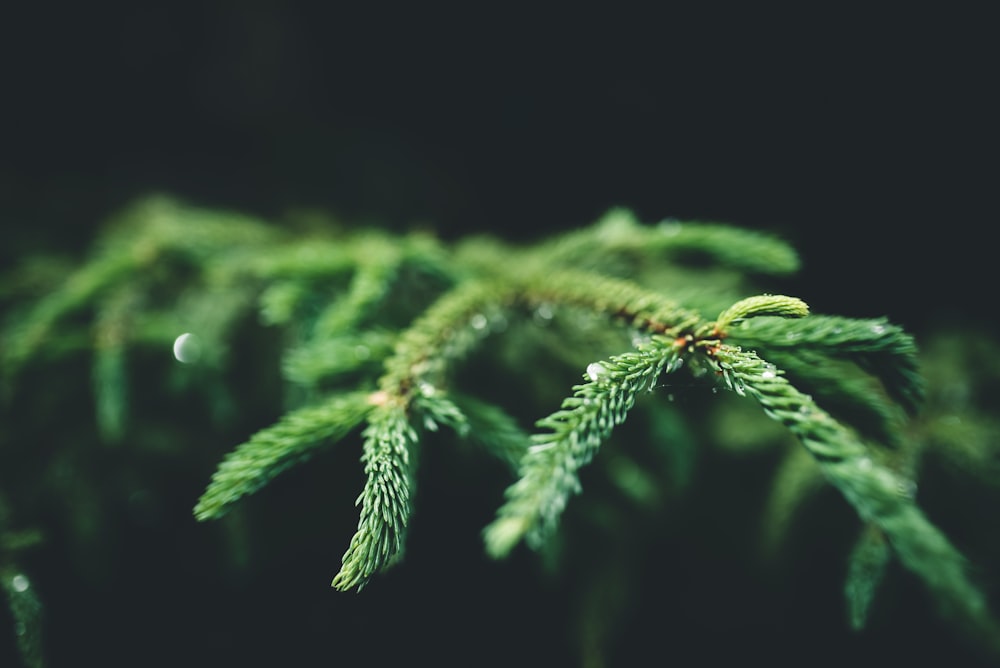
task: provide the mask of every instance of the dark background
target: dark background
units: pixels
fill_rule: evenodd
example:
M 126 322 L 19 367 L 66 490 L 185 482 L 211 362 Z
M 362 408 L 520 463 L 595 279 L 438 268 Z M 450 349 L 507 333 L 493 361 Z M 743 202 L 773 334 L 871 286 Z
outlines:
M 914 327 L 951 305 L 978 315 L 992 277 L 990 186 L 995 184 L 994 56 L 984 15 L 914 10 L 680 11 L 477 9 L 447 11 L 259 1 L 247 2 L 57 3 L 14 11 L 3 27 L 3 92 L 0 200 L 10 243 L 3 244 L 2 259 L 37 245 L 83 246 L 97 223 L 137 195 L 157 191 L 273 216 L 298 207 L 324 207 L 352 220 L 400 225 L 427 222 L 448 236 L 478 230 L 519 238 L 589 223 L 612 205 L 629 206 L 650 222 L 667 217 L 716 220 L 781 232 L 800 248 L 805 262 L 801 293 L 817 310 L 858 316 L 889 315 Z
M 666 217 L 728 222 L 782 234 L 800 250 L 805 266 L 796 291 L 818 311 L 863 317 L 887 315 L 920 335 L 945 323 L 992 323 L 995 281 L 993 240 L 996 145 L 994 131 L 995 52 L 985 16 L 933 12 L 814 9 L 767 14 L 756 10 L 687 12 L 661 7 L 654 12 L 517 9 L 504 5 L 449 10 L 217 0 L 208 2 L 52 3 L 8 11 L 0 32 L 0 215 L 5 228 L 0 258 L 5 263 L 37 250 L 83 250 L 100 222 L 139 195 L 157 191 L 271 217 L 305 206 L 325 209 L 361 224 L 432 226 L 447 238 L 478 231 L 524 240 L 591 222 L 612 205 L 628 206 L 650 223 Z M 83 593 L 74 608 L 52 606 L 50 639 L 69 638 L 85 657 L 111 646 L 172 657 L 196 654 L 188 639 L 215 639 L 206 656 L 218 657 L 239 647 L 258 658 L 305 657 L 328 641 L 326 660 L 363 638 L 373 652 L 400 657 L 407 642 L 426 654 L 439 645 L 423 622 L 396 640 L 370 632 L 384 614 L 423 618 L 436 605 L 451 606 L 437 632 L 455 647 L 475 646 L 497 657 L 514 656 L 510 643 L 545 642 L 545 619 L 565 611 L 557 591 L 540 595 L 517 638 L 493 637 L 489 628 L 512 634 L 504 608 L 532 596 L 536 585 L 482 560 L 476 531 L 489 516 L 455 522 L 471 528 L 462 584 L 433 585 L 455 571 L 427 556 L 434 546 L 415 543 L 405 605 L 387 597 L 388 583 L 363 594 L 349 621 L 330 611 L 329 555 L 316 553 L 299 565 L 283 563 L 249 583 L 217 583 L 149 573 L 149 590 Z M 66 619 L 69 615 L 102 615 L 102 604 L 136 607 L 135 627 L 99 636 L 100 621 Z M 453 502 L 430 491 L 422 503 L 446 513 Z M 767 593 L 751 589 L 719 599 L 742 604 Z M 665 625 L 682 620 L 664 593 Z M 686 641 L 723 653 L 718 637 Z M 730 648 L 763 636 L 753 627 Z M 644 618 L 651 637 L 669 631 Z M 481 627 L 464 617 L 460 605 L 484 620 Z M 491 614 L 475 606 L 498 600 Z

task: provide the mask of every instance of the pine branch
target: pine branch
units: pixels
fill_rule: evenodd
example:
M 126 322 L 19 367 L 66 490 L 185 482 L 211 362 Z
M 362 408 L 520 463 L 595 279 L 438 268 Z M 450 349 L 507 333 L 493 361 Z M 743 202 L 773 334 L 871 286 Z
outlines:
M 349 374 L 371 370 L 381 365 L 392 352 L 395 341 L 395 334 L 381 330 L 368 330 L 360 333 L 327 338 L 313 339 L 290 349 L 283 360 L 283 371 L 286 378 L 294 383 L 306 386 L 313 386 L 323 381 L 336 380 Z
M 761 539 L 761 547 L 765 555 L 773 556 L 787 537 L 789 529 L 796 512 L 800 509 L 804 500 L 826 486 L 821 471 L 814 458 L 803 448 L 795 446 L 788 449 L 772 479 L 761 523 L 763 528 Z
M 696 326 L 704 322 L 701 316 L 656 292 L 642 287 L 634 282 L 569 270 L 556 271 L 550 270 L 540 273 L 526 273 L 522 275 L 521 299 L 532 308 L 545 304 L 555 304 L 576 307 L 601 315 L 643 332 L 673 336 L 681 336 L 693 331 Z
M 589 382 L 574 387 L 574 395 L 564 401 L 561 410 L 538 422 L 537 426 L 549 431 L 534 437 L 534 443 L 521 461 L 518 481 L 507 490 L 505 503 L 498 513 L 498 518 L 483 532 L 488 553 L 495 557 L 503 557 L 524 537 L 532 547 L 538 547 L 553 530 L 570 496 L 581 491 L 577 471 L 592 460 L 602 442 L 608 437 L 613 427 L 623 422 L 641 390 L 651 390 L 662 373 L 675 371 L 682 364 L 681 349 L 672 338 L 656 337 L 652 342 L 636 351 L 591 364 L 586 371 Z
M 912 496 L 912 482 L 901 478 L 873 461 L 866 448 L 850 431 L 817 406 L 810 397 L 799 392 L 782 376 L 781 372 L 751 351 L 744 351 L 729 345 L 721 345 L 711 356 L 729 387 L 756 399 L 768 416 L 782 423 L 793 432 L 821 466 L 827 478 L 855 508 L 862 519 L 873 522 L 886 536 L 903 565 L 922 579 L 945 613 L 959 621 L 959 627 L 995 645 L 999 635 L 983 595 L 969 579 L 964 558 L 914 504 Z
M 402 259 L 399 248 L 386 239 L 373 237 L 359 242 L 358 264 L 355 268 L 348 289 L 337 299 L 333 300 L 328 308 L 321 312 L 314 327 L 313 335 L 321 339 L 344 334 L 359 324 L 386 298 L 398 276 Z
M 519 426 L 516 420 L 501 408 L 468 395 L 462 394 L 454 397 L 455 404 L 465 417 L 467 426 L 466 438 L 507 464 L 515 472 L 518 465 L 531 443 L 530 435 Z
M 95 299 L 111 287 L 127 281 L 136 269 L 134 259 L 128 255 L 109 254 L 108 256 L 75 272 L 67 280 L 61 289 L 43 297 L 5 336 L 2 362 L 5 392 L 9 392 L 17 374 L 48 340 L 56 325 L 62 318 L 92 304 Z
M 137 304 L 137 292 L 132 284 L 114 292 L 100 304 L 95 324 L 95 347 L 92 374 L 92 380 L 97 408 L 97 424 L 103 438 L 110 443 L 117 443 L 122 439 L 128 416 L 128 377 L 126 365 L 126 345 Z
M 404 547 L 406 530 L 410 515 L 416 460 L 417 434 L 410 425 L 404 411 L 397 405 L 382 403 L 369 417 L 369 424 L 365 432 L 364 456 L 365 472 L 368 478 L 364 489 L 357 502 L 361 505 L 361 515 L 357 529 L 343 558 L 342 567 L 331 583 L 338 590 L 362 589 L 373 574 L 400 558 Z
M 891 558 L 891 549 L 881 531 L 874 524 L 866 524 L 863 529 L 849 557 L 847 577 L 844 590 L 848 605 L 849 625 L 856 630 L 861 630 L 866 626 L 872 604 L 878 587 L 883 579 Z
M 358 425 L 372 409 L 372 396 L 364 391 L 336 396 L 319 405 L 302 408 L 287 414 L 276 424 L 256 433 L 246 442 L 227 455 L 213 476 L 210 484 L 197 503 L 193 513 L 200 521 L 222 516 L 237 500 L 258 490 L 283 471 L 311 457 L 317 448 L 340 440 Z
M 913 337 L 900 328 L 882 319 L 862 320 L 831 316 L 814 316 L 807 319 L 793 321 L 764 318 L 751 320 L 731 329 L 729 333 L 733 342 L 750 346 L 765 353 L 771 350 L 813 351 L 834 358 L 846 359 L 856 363 L 882 381 L 886 391 L 910 412 L 916 411 L 923 401 L 924 389 L 916 358 L 917 348 Z
M 641 225 L 630 210 L 617 208 L 610 211 L 594 224 L 579 231 L 561 235 L 539 246 L 534 252 L 550 265 L 597 268 L 622 253 L 661 260 L 691 254 L 701 255 L 721 265 L 744 271 L 766 275 L 787 275 L 799 270 L 799 261 L 796 252 L 784 242 L 770 235 L 715 223 L 667 221 L 654 226 Z
M 785 275 L 799 266 L 794 251 L 774 237 L 715 224 L 667 222 L 644 227 L 626 210 L 614 210 L 597 223 L 523 249 L 484 237 L 446 246 L 424 234 L 403 236 L 322 228 L 299 239 L 246 216 L 201 210 L 158 198 L 119 215 L 87 263 L 55 290 L 32 304 L 27 298 L 3 335 L 3 382 L 12 390 L 18 373 L 57 354 L 81 356 L 93 347 L 92 383 L 98 400 L 98 423 L 108 441 L 120 438 L 129 420 L 127 356 L 136 345 L 161 351 L 183 330 L 199 334 L 207 351 L 201 363 L 221 371 L 236 328 L 255 305 L 280 344 L 285 377 L 318 403 L 294 410 L 226 455 L 194 510 L 198 520 L 214 519 L 288 469 L 357 429 L 362 432 L 365 484 L 358 498 L 359 522 L 332 583 L 337 590 L 359 589 L 402 556 L 415 493 L 419 447 L 427 432 L 445 427 L 513 467 L 517 477 L 484 537 L 488 554 L 501 558 L 523 541 L 535 549 L 552 537 L 571 498 L 582 490 L 579 473 L 632 412 L 641 392 L 654 389 L 663 375 L 689 371 L 696 381 L 711 371 L 737 394 L 753 397 L 765 414 L 789 429 L 803 443 L 774 479 L 767 513 L 773 544 L 822 473 L 855 509 L 866 527 L 850 559 L 845 593 L 852 627 L 863 626 L 889 555 L 896 555 L 964 629 L 981 631 L 989 646 L 994 628 L 984 597 L 969 580 L 963 558 L 916 506 L 908 473 L 916 468 L 922 442 L 902 438 L 904 411 L 915 412 L 924 397 L 913 337 L 887 321 L 813 315 L 799 298 L 767 294 L 748 297 L 748 276 Z M 696 437 L 678 403 L 648 407 L 646 430 L 654 461 L 615 451 L 602 461 L 607 480 L 629 494 L 629 508 L 659 506 L 663 489 L 678 495 L 692 479 Z M 464 359 L 477 348 L 494 363 L 532 367 L 527 396 L 549 396 L 539 361 L 548 369 L 597 358 L 557 411 L 535 424 L 539 432 L 530 437 L 504 409 L 452 387 Z M 945 417 L 925 426 L 934 440 L 975 451 L 979 476 L 989 467 L 990 434 L 950 429 Z M 872 450 L 862 437 L 898 448 Z M 225 374 L 217 373 L 210 394 L 219 393 Z M 759 443 L 784 443 L 763 434 Z
M 767 350 L 767 358 L 787 372 L 787 377 L 798 387 L 812 395 L 835 416 L 849 416 L 851 425 L 862 434 L 890 447 L 897 448 L 903 446 L 901 428 L 904 417 L 899 406 L 893 402 L 879 382 L 849 362 L 843 362 L 823 353 L 808 349 Z

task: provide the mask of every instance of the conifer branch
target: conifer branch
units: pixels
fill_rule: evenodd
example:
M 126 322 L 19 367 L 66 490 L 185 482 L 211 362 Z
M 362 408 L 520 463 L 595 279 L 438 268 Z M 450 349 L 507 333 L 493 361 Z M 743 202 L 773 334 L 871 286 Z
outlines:
M 502 558 L 523 541 L 535 549 L 554 533 L 572 496 L 581 491 L 580 472 L 631 413 L 641 393 L 654 387 L 663 376 L 688 368 L 697 379 L 710 369 L 735 393 L 754 398 L 766 415 L 789 429 L 802 443 L 774 478 L 766 514 L 772 547 L 805 497 L 824 476 L 856 510 L 865 528 L 850 558 L 845 593 L 851 626 L 863 627 L 889 556 L 897 556 L 963 628 L 981 632 L 988 646 L 997 637 L 984 597 L 970 582 L 963 558 L 916 506 L 908 472 L 915 470 L 920 441 L 902 438 L 902 419 L 921 404 L 923 393 L 913 336 L 885 320 L 809 315 L 805 302 L 793 297 L 753 293 L 747 276 L 788 274 L 799 266 L 794 251 L 774 237 L 721 225 L 670 221 L 644 227 L 626 210 L 614 210 L 597 223 L 524 249 L 482 237 L 448 247 L 423 234 L 402 236 L 337 229 L 311 230 L 304 240 L 236 214 L 206 211 L 157 198 L 121 214 L 86 263 L 47 296 L 23 298 L 5 330 L 0 360 L 6 390 L 14 387 L 16 373 L 60 355 L 93 353 L 91 382 L 98 400 L 97 423 L 107 441 L 120 439 L 128 423 L 130 347 L 143 345 L 162 353 L 184 328 L 199 333 L 209 354 L 201 359 L 215 372 L 222 367 L 235 324 L 254 307 L 277 335 L 285 378 L 318 402 L 292 411 L 227 454 L 193 511 L 198 520 L 214 519 L 288 469 L 356 430 L 360 432 L 365 483 L 358 497 L 359 521 L 331 585 L 340 590 L 359 589 L 402 556 L 415 493 L 419 450 L 426 433 L 445 427 L 508 464 L 517 476 L 483 538 L 489 555 Z M 454 389 L 455 371 L 476 347 L 506 364 L 539 360 L 552 367 L 597 358 L 557 411 L 535 423 L 538 431 L 530 437 L 502 407 Z M 679 494 L 691 478 L 697 441 L 677 403 L 649 407 L 646 439 L 655 461 L 614 452 L 602 462 L 608 480 L 630 494 L 629 508 L 659 506 L 663 489 Z M 981 477 L 994 448 L 987 429 L 962 433 L 943 422 L 925 425 L 932 437 L 957 450 L 966 439 Z M 768 446 L 785 442 L 764 432 L 756 441 Z M 501 335 L 513 320 L 515 336 Z M 523 356 L 524 341 L 537 347 Z
M 342 239 L 317 237 L 311 235 L 305 239 L 288 242 L 269 249 L 268 253 L 254 256 L 238 269 L 266 283 L 273 285 L 290 280 L 304 283 L 314 283 L 348 276 L 356 266 L 357 258 L 350 244 L 345 244 Z
M 634 404 L 638 393 L 643 390 L 652 390 L 661 374 L 674 371 L 683 364 L 682 349 L 673 339 L 657 337 L 649 344 L 641 347 L 636 351 L 591 364 L 585 377 L 590 381 L 574 387 L 574 395 L 564 401 L 560 410 L 538 422 L 537 426 L 549 431 L 535 436 L 532 445 L 521 461 L 518 480 L 506 492 L 506 502 L 498 512 L 498 518 L 484 530 L 487 552 L 496 558 L 505 556 L 524 537 L 531 547 L 538 547 L 554 528 L 570 496 L 581 491 L 577 471 L 592 460 L 599 447 L 610 434 L 614 426 L 621 424 Z
M 782 545 L 788 534 L 793 518 L 804 500 L 826 486 L 826 482 L 816 461 L 805 449 L 794 444 L 788 448 L 772 478 L 771 486 L 763 513 L 762 522 L 763 531 L 760 544 L 765 556 L 774 556 Z
M 313 336 L 322 339 L 342 334 L 358 324 L 385 298 L 398 274 L 402 258 L 398 248 L 384 239 L 372 238 L 361 242 L 358 257 L 359 262 L 355 269 L 347 290 L 326 309 L 320 314 L 314 327 Z
M 341 569 L 332 581 L 332 586 L 340 590 L 362 589 L 373 574 L 400 558 L 404 548 L 406 530 L 410 515 L 418 437 L 400 406 L 383 402 L 369 417 L 369 424 L 364 433 L 365 438 L 363 459 L 367 481 L 363 491 L 356 502 L 362 506 L 358 527 L 343 558 Z
M 381 365 L 393 350 L 395 334 L 382 330 L 369 330 L 362 333 L 328 338 L 313 339 L 290 349 L 284 358 L 282 366 L 285 378 L 295 383 L 306 386 L 312 386 L 326 380 L 334 380 L 357 371 L 369 370 Z
M 127 255 L 111 255 L 102 261 L 85 266 L 69 277 L 62 289 L 43 297 L 16 325 L 5 339 L 2 359 L 4 383 L 13 383 L 16 375 L 43 345 L 59 320 L 76 311 L 92 304 L 96 298 L 111 287 L 124 281 L 133 273 L 135 266 L 133 258 Z
M 450 363 L 461 358 L 490 331 L 490 321 L 502 316 L 502 309 L 511 301 L 511 290 L 493 282 L 483 281 L 470 281 L 451 290 L 440 298 L 397 339 L 393 355 L 386 360 L 384 373 L 379 381 L 379 388 L 406 408 L 417 392 L 436 387 L 446 375 Z
M 853 364 L 833 358 L 815 350 L 780 349 L 767 351 L 767 358 L 787 372 L 787 376 L 797 387 L 809 393 L 834 416 L 850 416 L 850 424 L 862 434 L 890 447 L 900 447 L 902 443 L 901 425 L 904 417 L 901 413 L 902 408 L 891 399 L 880 382 Z
M 123 436 L 128 416 L 128 377 L 126 365 L 126 347 L 137 299 L 136 291 L 129 285 L 114 292 L 100 304 L 95 324 L 95 345 L 92 375 L 92 381 L 97 408 L 96 412 L 98 428 L 103 438 L 110 443 L 118 443 Z
M 640 224 L 631 211 L 617 208 L 610 211 L 594 224 L 578 231 L 561 235 L 535 248 L 534 253 L 552 265 L 594 268 L 623 253 L 628 253 L 632 257 L 663 259 L 691 254 L 704 256 L 721 265 L 763 275 L 787 275 L 797 271 L 800 264 L 796 252 L 784 242 L 770 235 L 717 223 L 666 221 L 652 226 Z
M 834 420 L 813 402 L 812 398 L 799 392 L 782 376 L 782 372 L 763 360 L 752 351 L 744 351 L 727 344 L 715 349 L 712 358 L 729 387 L 742 395 L 748 394 L 758 401 L 766 414 L 789 428 L 818 462 L 827 478 L 844 496 L 863 520 L 873 522 L 885 535 L 902 564 L 922 579 L 946 615 L 955 618 L 963 629 L 995 646 L 1000 636 L 983 595 L 969 579 L 964 558 L 913 503 L 913 483 L 900 477 L 874 461 L 863 444 L 845 427 Z
M 467 394 L 460 394 L 454 397 L 455 404 L 465 417 L 467 426 L 465 437 L 506 463 L 515 473 L 518 465 L 531 443 L 531 436 L 520 427 L 515 419 L 500 407 L 480 400 Z
M 731 341 L 750 346 L 763 352 L 789 350 L 799 355 L 803 351 L 810 351 L 835 359 L 845 359 L 857 364 L 880 380 L 889 394 L 910 412 L 915 412 L 923 401 L 924 389 L 917 362 L 917 348 L 913 337 L 900 328 L 883 319 L 855 319 L 821 315 L 797 321 L 763 318 L 748 321 L 730 331 Z
M 312 456 L 317 448 L 339 440 L 360 424 L 373 407 L 370 394 L 363 392 L 336 395 L 320 405 L 301 408 L 285 415 L 278 423 L 254 434 L 249 440 L 228 454 L 215 472 L 208 487 L 199 500 L 194 510 L 195 517 L 200 520 L 213 519 L 224 515 L 235 501 L 258 490 L 280 473 Z
M 884 577 L 891 558 L 891 550 L 881 530 L 874 524 L 866 523 L 849 557 L 847 578 L 845 582 L 844 591 L 848 606 L 848 618 L 851 627 L 856 630 L 862 630 L 866 625 L 876 592 Z
M 695 326 L 703 322 L 701 316 L 654 291 L 642 287 L 630 281 L 570 270 L 550 271 L 543 274 L 527 274 L 522 292 L 524 301 L 533 306 L 541 304 L 558 304 L 582 308 L 645 332 L 670 336 L 681 336 L 694 331 Z

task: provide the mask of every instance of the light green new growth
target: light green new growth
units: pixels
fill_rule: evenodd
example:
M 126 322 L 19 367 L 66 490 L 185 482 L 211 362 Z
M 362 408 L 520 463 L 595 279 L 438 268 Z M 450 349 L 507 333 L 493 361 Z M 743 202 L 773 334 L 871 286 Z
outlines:
M 209 212 L 158 199 L 134 207 L 121 216 L 90 261 L 56 290 L 19 310 L 3 334 L 3 388 L 10 396 L 20 372 L 40 359 L 87 349 L 94 340 L 92 367 L 97 420 L 104 441 L 120 443 L 129 432 L 129 359 L 137 347 L 162 353 L 181 332 L 200 336 L 208 387 L 221 388 L 237 324 L 251 319 L 276 334 L 290 411 L 226 455 L 194 510 L 199 521 L 220 517 L 236 502 L 336 441 L 359 444 L 366 481 L 357 498 L 359 521 L 331 585 L 340 590 L 359 589 L 402 556 L 415 498 L 419 453 L 430 433 L 448 427 L 448 438 L 479 447 L 507 464 L 515 474 L 496 516 L 483 532 L 486 553 L 502 558 L 523 542 L 536 549 L 556 533 L 570 500 L 582 490 L 580 476 L 631 414 L 691 386 L 721 386 L 755 401 L 763 415 L 788 428 L 811 459 L 787 455 L 766 506 L 768 546 L 779 543 L 794 509 L 816 486 L 818 469 L 856 511 L 864 531 L 850 558 L 845 592 L 851 626 L 862 628 L 890 556 L 917 576 L 951 619 L 989 644 L 1000 638 L 983 595 L 969 579 L 963 557 L 916 506 L 911 477 L 919 451 L 901 427 L 921 404 L 924 391 L 912 336 L 885 320 L 811 314 L 804 300 L 784 295 L 757 294 L 756 279 L 790 274 L 799 267 L 795 251 L 776 238 L 719 224 L 669 222 L 641 225 L 630 212 L 616 208 L 595 224 L 523 248 L 480 236 L 446 245 L 428 236 L 355 232 L 329 225 L 298 234 L 233 214 Z M 635 499 L 669 498 L 656 492 L 657 481 L 679 494 L 690 480 L 692 437 L 683 430 L 685 411 L 652 411 L 646 441 L 665 435 L 659 460 L 677 468 L 659 479 L 627 452 L 608 458 L 609 477 Z M 521 425 L 521 413 L 484 395 L 504 378 L 461 375 L 486 359 L 493 374 L 511 372 L 522 411 L 548 407 L 531 415 L 538 432 L 530 436 Z M 557 372 L 568 364 L 585 380 L 567 391 Z
M 716 320 L 715 325 L 719 331 L 727 331 L 732 324 L 748 318 L 761 316 L 802 317 L 808 315 L 808 305 L 800 299 L 779 295 L 760 295 L 741 300 L 722 312 Z

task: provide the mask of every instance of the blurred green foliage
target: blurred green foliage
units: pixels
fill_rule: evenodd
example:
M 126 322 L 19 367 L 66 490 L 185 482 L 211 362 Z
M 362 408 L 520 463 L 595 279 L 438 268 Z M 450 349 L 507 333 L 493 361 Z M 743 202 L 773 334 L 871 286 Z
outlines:
M 629 665 L 649 651 L 708 657 L 756 655 L 790 661 L 806 648 L 834 660 L 879 655 L 962 658 L 963 665 L 989 660 L 980 643 L 941 623 L 933 597 L 892 560 L 884 532 L 862 525 L 825 479 L 823 469 L 780 424 L 765 418 L 758 407 L 694 374 L 665 376 L 579 474 L 585 493 L 572 499 L 539 558 L 516 551 L 507 562 L 484 561 L 479 529 L 490 522 L 516 469 L 533 421 L 557 407 L 590 364 L 651 340 L 635 323 L 612 327 L 593 311 L 538 300 L 516 319 L 500 309 L 466 319 L 461 365 L 447 371 L 455 393 L 418 392 L 424 431 L 406 559 L 358 596 L 332 592 L 324 585 L 358 520 L 351 503 L 366 480 L 356 460 L 368 442 L 359 425 L 378 402 L 382 369 L 399 384 L 437 335 L 418 318 L 443 295 L 498 265 L 515 274 L 561 265 L 657 289 L 708 319 L 723 311 L 735 322 L 754 314 L 724 310 L 747 295 L 788 285 L 799 264 L 793 251 L 775 239 L 727 227 L 670 222 L 641 227 L 626 212 L 614 211 L 595 225 L 523 248 L 476 236 L 448 245 L 425 232 L 390 234 L 301 213 L 279 225 L 154 197 L 117 215 L 86 258 L 30 256 L 0 278 L 3 414 L 0 430 L 0 573 L 7 605 L 2 658 L 32 666 L 105 656 L 109 665 L 124 665 L 139 652 L 142 665 L 172 665 L 197 653 L 206 663 L 313 663 L 366 652 L 378 642 L 387 661 L 411 656 L 488 666 L 526 655 L 558 665 Z M 830 341 L 857 321 L 821 316 L 793 331 L 766 317 L 740 325 L 744 342 L 774 347 L 772 362 L 799 373 L 820 405 L 886 447 L 873 450 L 874 463 L 913 485 L 905 490 L 969 559 L 988 606 L 996 610 L 993 564 L 1000 563 L 1000 544 L 990 524 L 1000 504 L 1000 428 L 994 418 L 1000 371 L 991 334 L 957 329 L 921 332 L 920 362 L 927 396 L 916 417 L 905 419 L 892 397 L 892 369 L 877 369 L 890 393 L 821 355 L 773 345 L 778 334 Z M 227 515 L 217 523 L 197 524 L 190 512 L 217 465 L 239 442 L 254 446 L 231 453 L 198 509 L 203 516 Z M 869 353 L 892 324 L 862 321 L 883 331 L 868 342 L 836 341 Z M 406 332 L 414 332 L 407 364 L 394 371 Z M 318 454 L 334 438 L 342 445 Z

